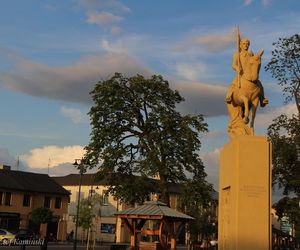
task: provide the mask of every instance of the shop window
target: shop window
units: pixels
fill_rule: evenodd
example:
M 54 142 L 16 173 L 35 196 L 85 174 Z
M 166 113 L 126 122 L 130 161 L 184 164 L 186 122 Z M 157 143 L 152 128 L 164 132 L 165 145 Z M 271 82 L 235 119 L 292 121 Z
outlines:
M 11 196 L 12 196 L 11 192 L 6 192 L 5 199 L 5 204 L 6 206 L 10 206 L 11 204 Z

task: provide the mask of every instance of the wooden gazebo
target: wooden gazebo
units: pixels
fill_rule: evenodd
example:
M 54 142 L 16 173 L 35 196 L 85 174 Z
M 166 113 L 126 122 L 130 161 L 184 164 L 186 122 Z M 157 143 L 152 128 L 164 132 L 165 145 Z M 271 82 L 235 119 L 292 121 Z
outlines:
M 146 250 L 167 249 L 176 249 L 176 240 L 186 221 L 195 219 L 194 218 L 170 208 L 164 203 L 157 201 L 151 201 L 149 202 L 145 202 L 144 205 L 134 208 L 126 209 L 115 214 L 119 218 L 121 218 L 123 223 L 128 229 L 130 233 L 130 245 L 132 249 Z M 148 221 L 148 227 L 146 224 Z

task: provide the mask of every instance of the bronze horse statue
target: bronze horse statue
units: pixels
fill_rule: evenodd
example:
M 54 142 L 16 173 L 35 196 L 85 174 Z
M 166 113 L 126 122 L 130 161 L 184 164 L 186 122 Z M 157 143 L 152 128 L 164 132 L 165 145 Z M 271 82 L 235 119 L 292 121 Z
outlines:
M 239 86 L 235 86 L 232 97 L 232 102 L 229 104 L 227 104 L 228 109 L 230 118 L 228 129 L 229 137 L 234 137 L 238 135 L 254 135 L 254 123 L 257 107 L 259 103 L 262 92 L 261 84 L 259 80 L 259 72 L 261 64 L 261 58 L 264 52 L 265 51 L 261 51 L 261 52 L 250 57 L 246 63 L 243 69 L 243 73 L 239 80 Z M 249 114 L 251 110 L 250 123 L 249 128 L 247 125 L 249 122 Z

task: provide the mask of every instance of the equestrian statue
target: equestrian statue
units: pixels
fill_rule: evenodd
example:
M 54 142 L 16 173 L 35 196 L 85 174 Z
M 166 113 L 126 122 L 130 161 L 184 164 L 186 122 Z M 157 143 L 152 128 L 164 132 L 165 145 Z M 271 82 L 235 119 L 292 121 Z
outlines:
M 260 102 L 260 107 L 265 107 L 269 101 L 265 98 L 263 86 L 259 80 L 259 74 L 261 63 L 261 58 L 264 52 L 262 51 L 256 54 L 248 50 L 251 42 L 247 39 L 240 39 L 239 30 L 237 31 L 237 45 L 238 49 L 233 58 L 232 68 L 236 71 L 237 74 L 230 87 L 226 95 L 226 99 L 229 116 L 228 134 L 230 138 L 234 138 L 240 135 L 254 135 L 254 123 L 257 107 Z

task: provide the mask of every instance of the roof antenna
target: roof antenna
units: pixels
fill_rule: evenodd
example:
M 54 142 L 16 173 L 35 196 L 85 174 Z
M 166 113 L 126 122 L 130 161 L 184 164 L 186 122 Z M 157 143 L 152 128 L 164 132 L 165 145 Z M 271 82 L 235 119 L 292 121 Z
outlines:
M 49 156 L 48 163 L 48 174 L 49 176 L 49 171 L 51 160 Z
M 20 161 L 19 160 L 19 155 L 17 159 L 17 163 L 16 166 L 18 172 L 19 170 L 19 165 Z

